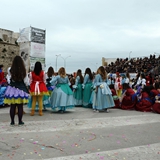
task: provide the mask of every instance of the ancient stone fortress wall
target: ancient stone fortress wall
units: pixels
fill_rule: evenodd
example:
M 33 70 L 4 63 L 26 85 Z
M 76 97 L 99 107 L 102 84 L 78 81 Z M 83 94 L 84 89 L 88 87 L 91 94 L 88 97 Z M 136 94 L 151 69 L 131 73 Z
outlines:
M 13 58 L 17 55 L 19 55 L 19 46 L 17 42 L 18 37 L 19 35 L 18 33 L 14 33 L 13 31 L 2 29 L 0 29 L 0 64 L 3 64 L 4 66 L 3 70 L 6 74 L 7 70 L 7 68 L 11 66 Z

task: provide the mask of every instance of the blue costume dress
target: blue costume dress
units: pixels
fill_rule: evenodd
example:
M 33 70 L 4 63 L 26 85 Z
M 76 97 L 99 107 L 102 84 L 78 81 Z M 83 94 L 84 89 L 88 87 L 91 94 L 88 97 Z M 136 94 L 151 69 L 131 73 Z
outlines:
M 48 90 L 50 95 L 51 95 L 51 94 L 55 87 L 55 84 L 52 85 L 50 81 L 53 80 L 51 79 L 55 77 L 54 76 L 52 77 L 47 77 L 46 80 L 46 86 Z
M 51 80 L 51 84 L 56 84 L 56 86 L 52 92 L 51 95 L 50 99 L 51 107 L 54 111 L 57 108 L 61 110 L 61 111 L 65 111 L 68 108 L 73 108 L 74 106 L 73 92 L 72 91 L 70 87 L 69 88 L 70 82 L 68 78 L 68 76 L 67 76 L 64 78 L 59 75 L 58 75 L 56 76 Z
M 84 81 L 82 85 L 83 91 L 83 107 L 90 108 L 91 108 L 91 103 L 90 102 L 92 91 L 92 80 L 90 79 L 88 74 L 86 74 L 84 78 Z
M 7 87 L 5 86 L 7 86 L 7 82 L 5 78 L 4 77 L 4 72 L 2 72 L 1 68 L 0 70 L 0 106 L 3 106 L 4 104 L 4 95 Z
M 83 94 L 82 91 L 82 83 L 80 82 L 80 78 L 81 77 L 77 76 L 75 81 L 75 85 L 73 85 L 74 94 L 73 92 L 74 102 L 75 106 L 82 106 L 82 97 L 83 99 L 82 94 Z
M 51 84 L 51 82 L 50 82 L 52 79 L 52 77 L 47 77 L 46 80 L 46 86 L 48 90 L 50 97 L 49 95 L 48 99 L 44 99 L 43 102 L 44 110 L 46 107 L 50 107 L 50 98 L 51 94 L 55 87 L 55 84 Z
M 107 81 L 102 80 L 102 78 L 100 74 L 98 74 L 95 76 L 94 83 L 94 87 L 98 89 L 95 90 L 95 92 L 93 100 L 93 109 L 98 110 L 104 110 L 108 108 L 114 107 L 115 106 L 114 101 L 112 95 L 112 93 L 109 87 L 106 82 Z
M 3 106 L 4 104 L 4 95 L 7 87 L 5 86 L 0 85 L 0 106 Z

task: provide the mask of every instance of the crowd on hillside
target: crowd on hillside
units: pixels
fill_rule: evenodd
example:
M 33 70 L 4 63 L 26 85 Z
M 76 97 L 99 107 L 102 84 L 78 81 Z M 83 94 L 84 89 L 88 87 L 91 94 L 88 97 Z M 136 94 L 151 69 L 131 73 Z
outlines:
M 139 58 L 135 58 L 127 59 L 129 58 L 124 59 L 118 58 L 117 59 L 115 62 L 111 62 L 111 64 L 108 64 L 108 66 L 106 68 L 107 73 L 117 73 L 115 72 L 123 73 L 130 72 L 128 73 L 133 73 L 142 72 L 147 74 L 147 73 L 152 71 L 154 69 L 160 65 L 160 55 L 157 59 L 156 56 L 157 55 L 151 55 L 148 57 Z M 154 74 L 158 74 L 157 72 Z
M 34 116 L 35 114 L 35 110 L 39 109 L 39 116 L 43 116 L 43 111 L 48 108 L 63 113 L 69 108 L 79 107 L 92 108 L 94 112 L 109 112 L 108 108 L 117 108 L 127 110 L 134 110 L 146 112 L 153 112 L 160 113 L 160 85 L 159 78 L 153 77 L 151 71 L 156 68 L 159 62 L 159 58 L 155 58 L 155 56 L 151 54 L 149 58 L 137 59 L 137 62 L 133 59 L 129 60 L 126 58 L 125 60 L 119 59 L 114 63 L 112 63 L 105 68 L 104 66 L 100 66 L 94 75 L 90 68 L 86 68 L 83 76 L 82 69 L 77 69 L 76 75 L 67 75 L 64 67 L 59 68 L 58 73 L 55 73 L 52 66 L 49 67 L 47 73 L 43 71 L 41 62 L 37 61 L 32 72 L 26 73 L 24 62 L 20 56 L 15 56 L 11 67 L 9 67 L 7 76 L 4 76 L 3 65 L 0 65 L 0 105 L 4 106 L 9 104 L 10 108 L 11 127 L 15 125 L 15 119 L 14 119 L 16 112 L 18 115 L 18 125 L 24 125 L 22 118 L 24 113 L 23 106 L 25 103 L 31 111 L 29 115 Z M 130 72 L 136 72 L 137 74 L 134 80 L 130 78 Z M 116 76 L 112 76 L 114 72 Z

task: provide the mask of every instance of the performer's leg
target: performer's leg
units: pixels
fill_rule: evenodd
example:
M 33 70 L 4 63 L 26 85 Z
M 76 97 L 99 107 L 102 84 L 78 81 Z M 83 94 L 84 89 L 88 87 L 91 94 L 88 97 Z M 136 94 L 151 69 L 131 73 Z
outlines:
M 32 99 L 32 107 L 30 115 L 33 116 L 34 116 L 36 103 L 37 99 L 37 96 L 33 96 L 31 97 Z
M 15 123 L 14 118 L 15 116 L 16 104 L 11 104 L 10 107 L 10 115 L 11 121 L 11 125 L 14 125 Z
M 38 99 L 39 111 L 39 115 L 42 116 L 43 114 L 42 110 L 43 106 L 43 96 L 41 94 L 39 97 L 38 95 Z

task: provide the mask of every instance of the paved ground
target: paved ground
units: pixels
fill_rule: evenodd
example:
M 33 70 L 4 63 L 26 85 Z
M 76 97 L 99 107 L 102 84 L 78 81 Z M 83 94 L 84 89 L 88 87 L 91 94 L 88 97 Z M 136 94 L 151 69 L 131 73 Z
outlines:
M 17 125 L 13 127 L 10 126 L 9 108 L 0 108 L 0 160 L 72 160 L 160 160 L 160 114 L 146 113 L 134 111 L 127 111 L 115 109 L 110 109 L 110 113 L 98 113 L 94 112 L 90 109 L 82 108 L 76 108 L 63 114 L 54 112 L 50 110 L 45 111 L 43 116 L 39 116 L 37 111 L 34 117 L 29 115 L 30 110 L 25 107 L 25 111 L 26 113 L 23 118 L 25 125 L 21 127 Z M 17 122 L 17 115 L 16 120 Z

